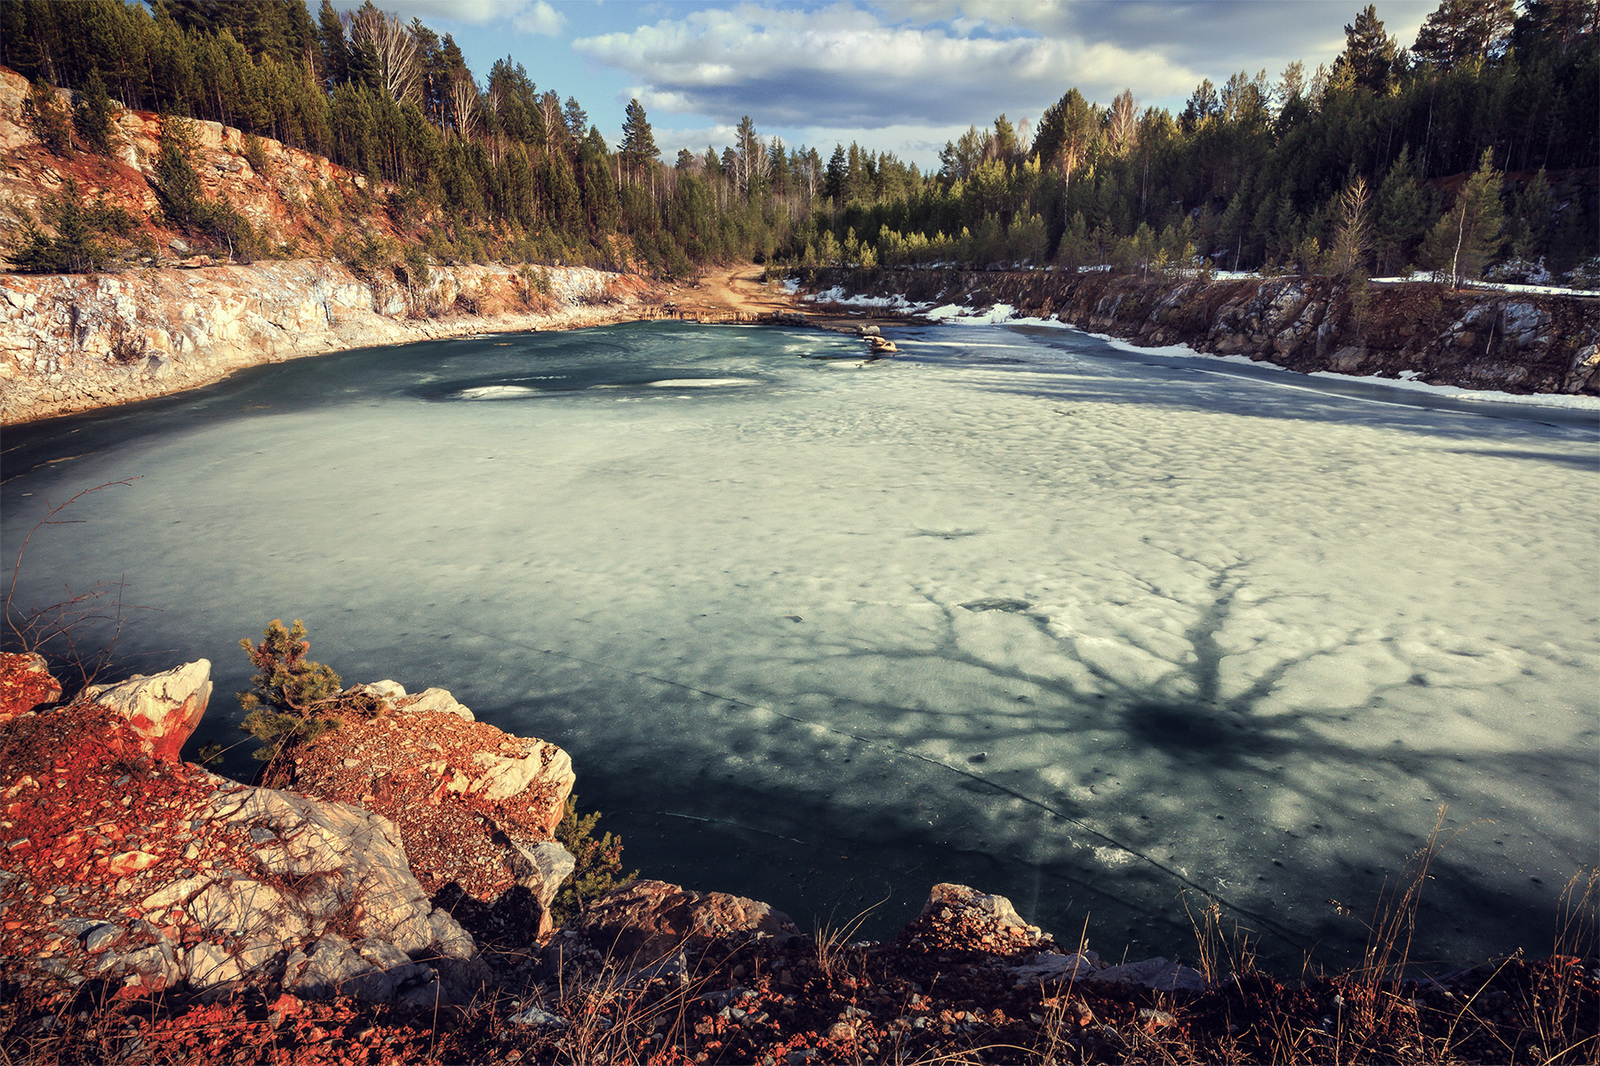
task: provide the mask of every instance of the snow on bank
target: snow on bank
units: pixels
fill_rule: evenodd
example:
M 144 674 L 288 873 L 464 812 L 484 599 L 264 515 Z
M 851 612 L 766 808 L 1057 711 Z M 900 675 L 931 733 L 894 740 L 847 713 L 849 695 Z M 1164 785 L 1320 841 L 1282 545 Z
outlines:
M 1148 348 L 1112 335 L 1079 330 L 1069 324 L 1067 328 L 1101 339 L 1120 350 L 1138 354 L 1204 359 L 1261 368 L 1299 377 L 1306 376 L 1365 383 L 1471 401 L 1513 403 L 1535 406 L 1600 412 L 1600 397 L 1549 393 L 1516 394 L 1492 390 L 1481 390 L 1424 382 L 1409 370 L 1397 378 L 1372 375 L 1352 375 L 1329 371 L 1316 371 L 1306 374 L 1270 362 L 1253 360 L 1245 356 L 1206 353 L 1182 344 Z
M 804 299 L 848 306 L 883 308 L 916 315 L 940 324 L 1026 326 L 1068 329 L 1104 340 L 1121 350 L 1143 354 L 1208 359 L 1274 369 L 1288 375 L 1309 376 L 1269 362 L 1253 360 L 1244 356 L 1206 353 L 1182 344 L 1147 348 L 1111 335 L 1084 330 L 1055 318 L 1017 316 L 1014 305 L 999 303 L 982 310 L 955 304 L 932 305 L 931 301 L 913 302 L 898 294 L 890 297 L 850 296 L 842 285 Z M 1357 376 L 1330 371 L 1313 371 L 1310 376 L 1361 382 L 1471 401 L 1517 403 L 1533 406 L 1600 411 L 1600 397 L 1546 393 L 1518 394 L 1429 383 L 1418 379 L 1414 372 L 1405 372 L 1398 379 L 1374 375 Z M 1480 283 L 1475 288 L 1557 295 L 1600 296 L 1600 292 L 1503 283 Z M 1428 280 L 1427 276 L 1414 274 L 1406 277 L 1372 279 L 1376 282 L 1393 283 Z M 1216 272 L 1215 277 L 1238 278 L 1257 277 L 1247 272 Z
M 843 286 L 836 286 L 831 289 L 803 297 L 808 301 L 833 304 L 850 307 L 885 309 L 903 313 L 915 314 L 928 305 L 913 303 L 899 293 L 888 297 L 876 297 L 848 294 Z
M 1582 297 L 1600 297 L 1600 291 L 1542 284 L 1532 284 L 1490 281 L 1463 282 L 1463 288 L 1477 290 Z M 1437 281 L 1430 273 L 1414 273 L 1406 276 L 1371 278 L 1372 282 L 1378 284 L 1430 283 Z

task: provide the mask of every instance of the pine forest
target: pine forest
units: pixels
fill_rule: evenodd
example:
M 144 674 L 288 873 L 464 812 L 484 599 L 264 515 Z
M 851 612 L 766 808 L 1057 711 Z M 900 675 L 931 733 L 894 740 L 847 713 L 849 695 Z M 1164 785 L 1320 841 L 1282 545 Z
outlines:
M 807 266 L 1004 265 L 1137 271 L 1186 269 L 1392 275 L 1419 268 L 1458 278 L 1595 281 L 1600 205 L 1600 0 L 1444 0 L 1409 44 L 1389 34 L 1375 5 L 1352 13 L 1343 50 L 1329 67 L 1236 73 L 1219 86 L 1203 80 L 1179 113 L 1143 105 L 1129 92 L 1099 103 L 1070 87 L 1031 124 L 1002 115 L 944 145 L 937 174 L 865 145 L 788 146 L 744 116 L 732 144 L 662 159 L 643 106 L 627 104 L 620 144 L 610 145 L 580 101 L 538 84 L 523 62 L 508 55 L 485 73 L 470 70 L 454 40 L 367 3 L 353 13 L 293 0 L 66 0 L 0 4 L 0 61 L 34 83 L 25 110 L 38 138 L 56 155 L 106 153 L 114 103 L 163 116 L 157 177 L 163 223 L 237 256 L 373 255 L 372 247 L 331 237 L 323 248 L 289 247 L 254 229 L 226 204 L 206 201 L 189 167 L 190 120 L 210 120 L 322 156 L 369 178 L 373 211 L 386 213 L 411 254 L 439 262 L 578 263 L 676 278 L 733 258 Z M 137 259 L 136 220 L 108 218 L 61 199 L 5 250 L 17 269 L 56 272 L 110 267 Z

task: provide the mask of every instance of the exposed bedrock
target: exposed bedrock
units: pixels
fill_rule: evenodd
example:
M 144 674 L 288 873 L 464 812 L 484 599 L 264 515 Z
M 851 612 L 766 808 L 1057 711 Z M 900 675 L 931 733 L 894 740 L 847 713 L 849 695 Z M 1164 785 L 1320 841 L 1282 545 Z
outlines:
M 364 1002 L 419 1007 L 469 1002 L 486 988 L 574 968 L 618 967 L 633 980 L 685 980 L 709 953 L 779 950 L 802 937 L 790 917 L 761 901 L 648 880 L 634 882 L 594 901 L 568 929 L 553 936 L 546 908 L 574 861 L 551 836 L 573 784 L 571 762 L 559 747 L 513 736 L 480 722 L 441 688 L 413 696 L 392 680 L 359 686 L 340 694 L 341 725 L 302 745 L 270 772 L 293 783 L 282 789 L 239 784 L 176 758 L 210 692 L 209 665 L 204 659 L 155 675 L 92 688 L 66 703 L 38 656 L 0 653 L 0 703 L 14 713 L 0 728 L 0 962 L 11 980 L 66 991 L 99 982 L 122 995 L 260 982 L 301 997 L 351 996 Z M 880 952 L 900 958 L 956 952 L 1010 986 L 1060 978 L 1121 982 L 1166 990 L 1202 987 L 1199 973 L 1161 958 L 1112 967 L 1086 948 L 1068 951 L 1019 916 L 1009 900 L 957 884 L 935 885 L 920 916 Z M 509 895 L 533 901 L 539 920 L 511 931 L 495 927 L 490 950 L 441 903 L 447 894 L 456 912 L 481 918 Z
M 1153 347 L 1182 343 L 1202 352 L 1240 355 L 1303 372 L 1321 371 L 1394 377 L 1407 374 L 1430 383 L 1520 393 L 1538 392 L 1600 395 L 1600 297 L 1479 290 L 1454 291 L 1432 283 L 1372 283 L 1357 292 L 1332 277 L 1295 277 L 1213 280 L 1041 271 L 984 272 L 882 268 L 868 271 L 815 270 L 811 286 L 874 296 L 902 295 L 913 302 L 981 308 L 1007 303 L 1019 317 L 1051 318 Z
M 395 344 L 487 331 L 571 328 L 628 318 L 647 284 L 640 278 L 581 267 L 544 267 L 548 293 L 533 292 L 511 268 L 471 264 L 433 269 L 428 282 L 418 285 L 380 274 L 360 278 L 343 266 L 313 259 L 191 269 L 150 268 L 113 275 L 0 275 L 0 423 L 10 424 L 155 397 L 210 383 L 242 368 L 352 348 Z

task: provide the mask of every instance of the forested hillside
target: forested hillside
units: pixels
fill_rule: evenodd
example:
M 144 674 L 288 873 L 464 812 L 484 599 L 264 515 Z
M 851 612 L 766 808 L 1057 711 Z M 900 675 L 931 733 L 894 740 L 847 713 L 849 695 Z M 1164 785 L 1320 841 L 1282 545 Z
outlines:
M 158 180 L 162 223 L 236 254 L 340 254 L 340 249 L 295 247 L 241 225 L 238 213 L 199 194 L 185 171 L 193 133 L 178 118 L 208 119 L 327 158 L 375 180 L 392 229 L 436 261 L 570 262 L 684 277 L 708 262 L 744 257 L 823 265 L 927 263 L 1103 265 L 1139 271 L 1194 266 L 1342 274 L 1395 273 L 1416 266 L 1470 279 L 1488 272 L 1528 280 L 1594 270 L 1600 197 L 1600 0 L 1444 0 L 1408 47 L 1387 33 L 1373 5 L 1353 14 L 1344 49 L 1330 69 L 1239 72 L 1219 87 L 1203 81 L 1177 116 L 1123 94 L 1104 106 L 1069 88 L 1029 129 L 1002 116 L 946 145 L 937 174 L 855 143 L 829 153 L 763 136 L 747 115 L 733 145 L 661 160 L 646 112 L 635 100 L 626 107 L 621 144 L 610 146 L 580 101 L 538 84 L 515 56 L 496 62 L 486 75 L 470 71 L 452 38 L 367 5 L 342 14 L 324 0 L 314 16 L 303 0 L 67 0 L 0 5 L 0 61 L 35 82 L 27 108 L 34 135 L 59 157 L 108 152 L 111 102 L 163 115 Z M 63 206 L 59 201 L 8 250 L 18 269 L 85 269 L 59 255 Z M 101 267 L 138 257 L 133 221 L 74 218 L 102 241 Z M 71 90 L 70 107 L 49 86 Z

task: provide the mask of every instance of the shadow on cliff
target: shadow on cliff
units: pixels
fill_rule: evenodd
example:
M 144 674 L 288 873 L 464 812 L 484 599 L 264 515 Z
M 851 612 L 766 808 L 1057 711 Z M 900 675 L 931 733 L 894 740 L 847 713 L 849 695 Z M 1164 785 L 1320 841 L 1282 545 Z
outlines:
M 1399 430 L 1475 440 L 1498 437 L 1519 438 L 1554 427 L 1600 435 L 1600 411 L 1455 396 L 1329 374 L 1305 375 L 1267 364 L 1247 364 L 1198 355 L 1190 356 L 1125 350 L 1090 335 L 1020 327 L 1011 332 L 1041 346 L 1085 359 L 1103 361 L 1113 373 L 1119 364 L 1139 366 L 1142 375 L 1136 380 L 1120 380 L 1112 373 L 1096 373 L 1088 366 L 1057 368 L 1046 363 L 1001 360 L 985 355 L 973 360 L 967 353 L 948 359 L 911 346 L 906 355 L 912 359 L 983 366 L 991 376 L 983 386 L 995 391 L 1065 401 L 1149 405 L 1256 417 L 1380 425 Z

